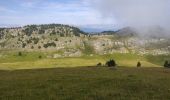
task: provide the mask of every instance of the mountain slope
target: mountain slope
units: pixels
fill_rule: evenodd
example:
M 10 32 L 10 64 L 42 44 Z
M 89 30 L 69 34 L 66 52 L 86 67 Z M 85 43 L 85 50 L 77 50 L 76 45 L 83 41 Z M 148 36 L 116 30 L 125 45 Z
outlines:
M 55 24 L 47 24 L 43 25 L 28 25 L 23 27 L 11 28 L 0 28 L 0 50 L 16 50 L 37 51 L 54 51 L 58 52 L 52 57 L 56 58 L 59 57 L 76 56 L 80 56 L 84 54 L 87 55 L 95 54 L 99 54 L 104 55 L 102 54 L 124 53 L 130 53 L 144 55 L 149 54 L 156 55 L 167 54 L 165 55 L 170 54 L 170 46 L 169 39 L 161 37 L 160 38 L 150 37 L 146 38 L 144 37 L 140 37 L 138 32 L 133 28 L 129 27 L 124 28 L 117 31 L 105 31 L 101 33 L 95 34 L 91 34 L 91 35 L 82 31 L 78 28 L 67 25 Z M 157 31 L 158 33 L 164 31 L 160 30 L 162 31 Z

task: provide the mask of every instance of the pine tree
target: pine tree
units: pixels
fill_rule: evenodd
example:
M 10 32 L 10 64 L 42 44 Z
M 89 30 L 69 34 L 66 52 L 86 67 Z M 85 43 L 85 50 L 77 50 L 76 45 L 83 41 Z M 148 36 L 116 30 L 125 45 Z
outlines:
M 141 67 L 141 63 L 139 61 L 137 64 L 137 67 Z
M 169 62 L 167 61 L 165 61 L 164 66 L 166 68 L 170 67 L 169 64 Z
M 111 67 L 115 67 L 116 65 L 116 64 L 115 60 L 111 59 L 111 60 L 106 62 L 106 66 Z

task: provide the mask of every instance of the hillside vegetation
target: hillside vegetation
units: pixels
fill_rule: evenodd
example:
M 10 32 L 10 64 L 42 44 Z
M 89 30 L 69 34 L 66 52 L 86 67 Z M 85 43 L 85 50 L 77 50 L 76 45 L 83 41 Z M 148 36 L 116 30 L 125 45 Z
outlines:
M 59 53 L 53 54 L 54 58 L 65 57 L 79 57 L 85 55 L 97 54 L 102 55 L 107 54 L 120 53 L 124 54 L 129 53 L 143 55 L 166 55 L 170 54 L 170 47 L 169 38 L 165 37 L 141 37 L 131 28 L 130 27 L 124 28 L 114 32 L 110 31 L 105 31 L 101 33 L 92 34 L 83 32 L 79 28 L 67 25 L 57 24 L 46 24 L 44 25 L 28 25 L 23 27 L 11 28 L 0 28 L 0 50 L 10 50 L 31 51 L 52 51 L 61 52 Z

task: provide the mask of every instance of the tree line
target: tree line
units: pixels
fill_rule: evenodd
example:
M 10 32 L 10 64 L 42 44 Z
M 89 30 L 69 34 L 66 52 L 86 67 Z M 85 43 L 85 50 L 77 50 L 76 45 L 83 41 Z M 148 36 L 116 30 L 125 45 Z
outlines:
M 30 36 L 34 31 L 38 31 L 39 34 L 44 34 L 46 29 L 55 29 L 57 27 L 64 27 L 74 29 L 72 30 L 74 35 L 79 37 L 81 33 L 82 34 L 87 35 L 87 33 L 80 30 L 79 28 L 72 26 L 60 24 L 43 24 L 41 25 L 30 25 L 24 26 L 24 30 L 23 31 L 26 35 Z M 60 32 L 56 32 L 53 30 L 51 34 L 55 34 Z M 38 28 L 39 27 L 41 28 Z

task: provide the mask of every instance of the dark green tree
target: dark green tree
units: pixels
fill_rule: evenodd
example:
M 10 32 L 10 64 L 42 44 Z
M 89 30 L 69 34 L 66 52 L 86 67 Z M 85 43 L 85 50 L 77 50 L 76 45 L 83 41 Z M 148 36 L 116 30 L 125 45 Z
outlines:
M 139 61 L 137 64 L 137 67 L 141 67 L 141 63 Z
M 28 36 L 29 36 L 34 32 L 32 31 L 37 31 L 38 29 L 37 30 L 37 25 L 28 25 L 24 27 L 26 28 L 22 31 Z
M 168 61 L 165 61 L 164 66 L 166 68 L 170 67 L 170 65 Z
M 64 37 L 64 34 L 62 33 L 60 33 L 60 37 Z
M 38 49 L 41 49 L 41 46 L 38 46 Z
M 18 52 L 18 56 L 22 56 L 22 52 Z
M 22 46 L 22 48 L 25 48 L 26 47 L 26 43 L 23 43 Z
M 59 41 L 57 37 L 55 40 L 55 41 Z
M 50 34 L 51 35 L 56 35 L 56 33 L 54 29 Z
M 37 58 L 41 59 L 43 57 L 41 55 Z
M 54 42 L 50 43 L 44 44 L 44 48 L 52 47 L 56 47 L 56 44 Z
M 44 29 L 40 29 L 38 33 L 40 34 L 44 34 L 45 32 L 45 30 Z
M 116 64 L 115 60 L 112 59 L 106 62 L 106 66 L 111 67 L 116 67 L 117 64 Z
M 102 63 L 98 63 L 97 66 L 97 67 L 101 67 L 102 65 Z

